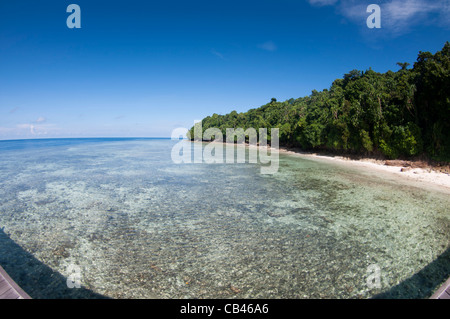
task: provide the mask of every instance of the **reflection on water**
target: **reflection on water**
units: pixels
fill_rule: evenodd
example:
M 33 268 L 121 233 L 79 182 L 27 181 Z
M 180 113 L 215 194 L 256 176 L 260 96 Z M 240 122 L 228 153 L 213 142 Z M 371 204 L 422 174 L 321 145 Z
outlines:
M 448 194 L 416 187 L 412 184 L 338 165 L 280 154 L 280 168 L 276 175 L 261 175 L 258 164 L 174 164 L 171 160 L 171 149 L 176 141 L 152 139 L 51 140 L 27 142 L 28 146 L 18 141 L 0 142 L 0 225 L 14 242 L 46 266 L 66 277 L 69 265 L 80 266 L 82 286 L 94 293 L 115 298 L 368 298 L 382 295 L 412 277 L 443 254 L 450 246 L 450 200 Z M 372 288 L 367 285 L 368 267 L 374 264 L 381 268 L 381 288 Z M 9 251 L 0 247 L 0 262 L 12 262 L 16 250 Z M 47 297 L 64 296 L 59 290 L 69 289 L 59 284 Z M 396 292 L 395 298 L 410 298 L 412 289 Z M 411 280 L 412 285 L 434 286 L 425 280 Z

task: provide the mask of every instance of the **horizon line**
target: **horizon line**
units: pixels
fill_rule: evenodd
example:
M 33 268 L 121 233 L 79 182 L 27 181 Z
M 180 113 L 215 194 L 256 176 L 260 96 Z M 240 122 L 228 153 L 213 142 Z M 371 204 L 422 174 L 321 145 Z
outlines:
M 0 142 L 7 141 L 22 141 L 41 140 L 45 140 L 66 139 L 173 139 L 170 137 L 49 137 L 45 138 L 27 138 L 7 139 L 0 139 Z

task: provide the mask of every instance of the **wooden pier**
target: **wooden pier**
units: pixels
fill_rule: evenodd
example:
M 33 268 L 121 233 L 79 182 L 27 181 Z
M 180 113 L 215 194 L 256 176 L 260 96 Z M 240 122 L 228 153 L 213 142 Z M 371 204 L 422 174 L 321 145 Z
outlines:
M 17 285 L 0 265 L 0 299 L 31 299 L 31 297 Z M 429 298 L 432 299 L 450 299 L 450 278 Z
M 430 300 L 431 299 L 450 299 L 450 278 L 431 296 Z
M 0 299 L 31 299 L 31 297 L 18 286 L 6 272 L 0 265 Z

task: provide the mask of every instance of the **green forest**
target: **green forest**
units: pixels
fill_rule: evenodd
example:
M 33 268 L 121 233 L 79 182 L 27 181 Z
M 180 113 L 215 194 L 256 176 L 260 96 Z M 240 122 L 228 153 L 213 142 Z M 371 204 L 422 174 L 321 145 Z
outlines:
M 319 91 L 313 90 L 311 95 L 281 102 L 274 98 L 268 103 L 258 108 L 251 109 L 243 113 L 231 112 L 225 115 L 212 114 L 202 120 L 202 130 L 215 127 L 221 130 L 225 140 L 227 128 L 256 128 L 268 128 L 268 140 L 270 144 L 270 128 L 279 128 L 279 138 L 280 146 L 297 147 L 303 150 L 335 152 L 341 154 L 355 154 L 369 156 L 380 156 L 391 159 L 400 158 L 411 158 L 420 156 L 446 162 L 450 161 L 450 44 L 447 40 L 442 50 L 433 54 L 429 52 L 419 52 L 417 60 L 411 68 L 409 63 L 397 63 L 399 70 L 379 73 L 371 69 L 365 71 L 353 70 L 333 82 L 330 88 Z M 194 138 L 194 126 L 189 131 L 188 137 Z

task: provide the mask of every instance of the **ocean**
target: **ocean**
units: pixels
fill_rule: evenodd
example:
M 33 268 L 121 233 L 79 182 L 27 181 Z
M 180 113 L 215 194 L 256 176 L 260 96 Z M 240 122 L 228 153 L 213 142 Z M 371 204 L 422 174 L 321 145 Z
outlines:
M 261 163 L 174 163 L 170 153 L 178 142 L 168 139 L 99 138 L 95 139 L 56 139 L 0 141 L 0 264 L 32 298 L 256 298 L 278 299 L 319 298 L 427 298 L 450 275 L 450 195 L 391 175 L 349 166 L 279 153 L 279 170 L 273 174 L 261 174 Z M 189 148 L 194 144 L 186 141 Z

